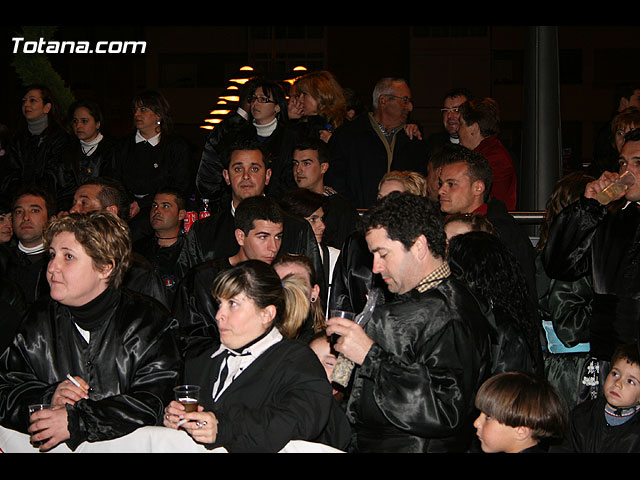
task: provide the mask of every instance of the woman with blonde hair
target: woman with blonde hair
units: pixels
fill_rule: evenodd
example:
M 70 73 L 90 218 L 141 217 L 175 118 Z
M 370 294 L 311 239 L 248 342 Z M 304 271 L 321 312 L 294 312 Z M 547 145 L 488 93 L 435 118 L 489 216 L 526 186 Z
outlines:
M 300 278 L 304 285 L 306 296 L 310 304 L 309 309 L 308 319 L 305 323 L 304 331 L 301 331 L 298 337 L 304 340 L 308 340 L 316 333 L 326 327 L 326 318 L 322 306 L 322 302 L 320 298 L 320 287 L 316 280 L 316 274 L 312 263 L 308 257 L 304 255 L 292 254 L 279 255 L 272 264 L 279 276 L 283 279 L 289 275 L 294 275 Z
M 303 111 L 303 117 L 301 125 L 307 127 L 301 136 L 318 136 L 327 143 L 332 133 L 344 123 L 347 113 L 347 105 L 343 90 L 333 74 L 327 71 L 318 71 L 309 73 L 298 78 L 294 83 L 298 96 L 298 101 Z
M 397 191 L 406 192 L 422 196 L 427 196 L 428 186 L 426 177 L 418 172 L 410 171 L 389 171 L 380 181 L 378 187 L 378 199 L 379 199 L 387 195 L 392 191 Z
M 347 419 L 335 402 L 324 369 L 312 350 L 302 342 L 285 337 L 281 330 L 292 324 L 291 317 L 296 312 L 308 310 L 308 300 L 296 293 L 290 292 L 295 276 L 289 275 L 282 280 L 271 265 L 257 260 L 249 260 L 221 273 L 214 282 L 212 293 L 219 304 L 216 320 L 220 333 L 220 341 L 187 353 L 184 377 L 186 383 L 201 386 L 200 403 L 196 412 L 187 412 L 179 402 L 173 400 L 165 409 L 165 426 L 176 429 L 182 428 L 197 442 L 209 448 L 223 447 L 230 452 L 279 452 L 290 440 L 303 440 L 345 449 L 350 439 L 350 429 Z

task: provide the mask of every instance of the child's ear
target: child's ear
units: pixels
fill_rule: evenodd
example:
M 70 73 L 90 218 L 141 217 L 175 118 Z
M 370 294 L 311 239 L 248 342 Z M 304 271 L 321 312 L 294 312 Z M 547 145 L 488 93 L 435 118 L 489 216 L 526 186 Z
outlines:
M 520 427 L 516 427 L 515 432 L 518 439 L 519 440 L 523 440 L 527 439 L 531 437 L 531 428 L 524 426 L 518 426 Z

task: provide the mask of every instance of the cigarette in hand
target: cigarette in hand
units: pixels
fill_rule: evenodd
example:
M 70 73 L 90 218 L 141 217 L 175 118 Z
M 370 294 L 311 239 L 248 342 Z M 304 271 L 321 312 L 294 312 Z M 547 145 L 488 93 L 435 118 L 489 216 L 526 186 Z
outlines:
M 76 381 L 69 373 L 68 375 L 67 373 L 66 378 L 70 381 L 76 386 L 86 392 L 86 389 L 80 385 L 78 381 Z

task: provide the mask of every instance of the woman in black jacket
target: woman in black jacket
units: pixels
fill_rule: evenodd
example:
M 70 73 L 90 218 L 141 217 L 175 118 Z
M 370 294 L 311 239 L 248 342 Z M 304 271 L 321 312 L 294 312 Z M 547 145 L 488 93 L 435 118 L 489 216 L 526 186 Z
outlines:
M 142 426 L 160 424 L 164 406 L 169 400 L 182 370 L 182 361 L 177 344 L 175 330 L 178 324 L 159 303 L 121 287 L 123 277 L 130 264 L 131 246 L 127 224 L 110 212 L 101 211 L 88 214 L 72 214 L 52 221 L 45 231 L 44 237 L 50 256 L 47 273 L 51 296 L 36 302 L 26 315 L 9 347 L 0 357 L 0 424 L 7 428 L 30 434 L 32 442 L 43 442 L 40 450 L 48 450 L 63 442 L 72 450 L 84 442 L 93 442 L 121 437 Z M 51 404 L 52 408 L 29 415 L 27 406 L 39 403 Z
M 132 238 L 134 242 L 143 237 L 153 233 L 149 221 L 149 214 L 154 195 L 157 190 L 170 185 L 179 190 L 188 198 L 194 188 L 195 172 L 189 146 L 185 140 L 173 132 L 173 125 L 169 103 L 159 91 L 149 90 L 138 94 L 132 101 L 134 132 L 121 140 L 117 146 L 113 176 L 125 186 L 133 200 L 130 225 L 132 230 Z
M 24 89 L 24 94 L 22 100 L 22 116 L 19 125 L 11 142 L 0 173 L 0 188 L 5 194 L 12 196 L 23 184 L 37 184 L 54 194 L 57 188 L 56 173 L 62 160 L 62 156 L 70 137 L 63 126 L 57 102 L 52 92 L 45 85 L 30 85 Z
M 526 283 L 520 267 L 515 258 L 502 242 L 493 234 L 482 231 L 473 231 L 452 237 L 449 242 L 448 259 L 453 274 L 466 283 L 481 300 L 489 303 L 493 313 L 495 335 L 492 344 L 492 375 L 509 371 L 524 371 L 543 375 L 542 351 L 539 338 L 540 329 L 535 320 L 535 306 L 531 302 Z
M 68 211 L 73 203 L 73 196 L 78 187 L 91 178 L 102 177 L 111 177 L 113 173 L 115 139 L 104 135 L 104 120 L 100 107 L 96 102 L 89 100 L 81 100 L 73 103 L 68 110 L 68 118 L 74 135 L 64 152 L 57 176 L 57 210 Z
M 250 260 L 224 271 L 215 280 L 212 292 L 219 305 L 216 320 L 220 334 L 220 342 L 212 340 L 207 346 L 201 344 L 187 353 L 184 378 L 186 383 L 199 385 L 202 393 L 197 411 L 187 413 L 181 403 L 173 400 L 165 409 L 165 426 L 176 429 L 182 428 L 197 442 L 210 448 L 224 447 L 230 452 L 278 452 L 291 440 L 312 441 L 345 450 L 350 440 L 350 428 L 346 418 L 335 401 L 323 367 L 314 352 L 304 343 L 284 337 L 280 330 L 307 317 L 309 305 L 304 287 L 296 275 L 289 275 L 281 280 L 271 265 L 258 260 Z

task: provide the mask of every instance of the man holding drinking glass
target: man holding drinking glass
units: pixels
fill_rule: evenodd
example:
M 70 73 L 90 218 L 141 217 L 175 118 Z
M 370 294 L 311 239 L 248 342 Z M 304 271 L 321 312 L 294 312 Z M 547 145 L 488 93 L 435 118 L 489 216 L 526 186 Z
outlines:
M 543 258 L 544 266 L 549 277 L 571 281 L 590 275 L 593 279 L 594 296 L 590 321 L 590 335 L 591 355 L 599 365 L 599 383 L 602 387 L 609 370 L 609 361 L 617 347 L 637 340 L 640 321 L 640 270 L 637 265 L 640 260 L 640 211 L 638 207 L 640 196 L 640 129 L 635 129 L 625 134 L 625 142 L 619 157 L 620 172 L 604 172 L 598 179 L 586 185 L 583 195 L 578 201 L 566 207 L 558 216 L 551 227 Z M 614 196 L 612 201 L 602 205 L 597 199 L 599 194 L 627 172 L 631 172 L 636 181 L 623 192 Z
M 373 255 L 373 272 L 380 274 L 391 292 L 397 295 L 396 300 L 377 308 L 364 328 L 350 320 L 335 318 L 328 319 L 327 335 L 339 334 L 335 349 L 357 365 L 346 413 L 355 433 L 354 452 L 465 452 L 473 438 L 473 403 L 476 390 L 490 372 L 489 325 L 484 313 L 488 309 L 479 304 L 465 285 L 454 279 L 444 258 L 446 245 L 442 216 L 432 202 L 425 197 L 406 193 L 393 192 L 376 203 L 368 212 L 364 222 L 368 247 Z

